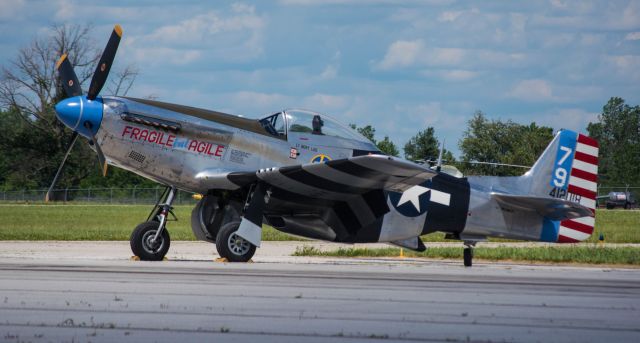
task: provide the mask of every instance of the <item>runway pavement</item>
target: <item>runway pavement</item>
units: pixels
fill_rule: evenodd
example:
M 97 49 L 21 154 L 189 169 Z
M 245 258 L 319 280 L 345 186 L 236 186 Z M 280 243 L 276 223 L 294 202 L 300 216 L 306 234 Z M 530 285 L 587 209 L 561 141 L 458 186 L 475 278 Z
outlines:
M 436 261 L 413 259 L 351 259 L 295 258 L 270 252 L 248 264 L 213 263 L 209 245 L 176 245 L 177 250 L 191 248 L 180 258 L 174 254 L 172 260 L 164 262 L 130 262 L 122 243 L 101 243 L 104 255 L 74 257 L 61 251 L 83 251 L 81 242 L 39 253 L 36 248 L 22 255 L 8 248 L 9 243 L 0 243 L 0 341 L 15 342 L 90 342 L 219 341 L 254 342 L 352 342 L 378 340 L 393 342 L 417 341 L 530 342 L 638 342 L 640 338 L 640 270 L 490 263 L 477 263 L 471 268 L 463 268 L 460 261 Z M 290 245 L 266 247 L 264 252 L 292 249 Z

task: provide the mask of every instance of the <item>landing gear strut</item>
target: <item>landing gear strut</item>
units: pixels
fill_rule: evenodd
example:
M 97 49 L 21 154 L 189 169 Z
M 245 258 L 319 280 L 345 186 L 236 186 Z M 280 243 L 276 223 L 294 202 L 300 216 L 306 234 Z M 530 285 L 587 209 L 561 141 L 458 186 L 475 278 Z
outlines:
M 470 267 L 472 266 L 473 252 L 473 247 L 475 246 L 476 242 L 472 242 L 466 241 L 464 243 L 465 247 L 463 253 L 464 266 L 466 267 Z
M 168 251 L 170 244 L 170 237 L 166 227 L 167 218 L 171 211 L 176 191 L 176 187 L 169 187 L 165 202 L 161 204 L 158 203 L 152 213 L 156 214 L 155 216 L 151 215 L 146 222 L 139 224 L 132 233 L 130 239 L 130 244 L 133 254 L 142 260 L 153 261 L 159 261 L 163 259 Z

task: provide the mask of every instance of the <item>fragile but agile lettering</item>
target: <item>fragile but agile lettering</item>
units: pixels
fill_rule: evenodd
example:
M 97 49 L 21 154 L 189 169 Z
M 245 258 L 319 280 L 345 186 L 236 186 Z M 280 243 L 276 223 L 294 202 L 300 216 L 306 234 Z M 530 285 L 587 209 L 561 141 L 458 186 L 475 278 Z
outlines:
M 214 143 L 185 138 L 181 138 L 176 135 L 154 130 L 136 128 L 138 127 L 127 126 L 123 127 L 122 136 L 135 141 L 145 142 L 155 144 L 166 148 L 187 151 L 212 157 L 221 158 L 224 152 L 225 147 L 226 146 Z

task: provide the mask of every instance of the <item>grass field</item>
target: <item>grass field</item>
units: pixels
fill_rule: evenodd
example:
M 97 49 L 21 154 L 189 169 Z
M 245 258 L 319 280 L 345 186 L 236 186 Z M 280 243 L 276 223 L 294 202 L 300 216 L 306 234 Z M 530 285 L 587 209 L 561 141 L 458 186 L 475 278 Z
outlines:
M 536 262 L 567 263 L 565 262 L 588 264 L 640 265 L 640 248 L 632 247 L 598 247 L 595 243 L 586 246 L 552 247 L 500 247 L 490 248 L 481 246 L 474 249 L 474 259 L 489 260 L 495 261 L 500 260 L 506 260 Z M 313 247 L 306 246 L 295 251 L 294 256 L 355 257 L 398 257 L 401 249 L 395 248 L 369 249 L 363 248 L 342 248 L 332 251 L 321 251 Z M 421 253 L 414 252 L 405 249 L 403 253 L 408 257 L 419 257 L 445 259 L 462 259 L 463 249 L 459 247 L 431 247 Z
M 128 240 L 133 228 L 146 219 L 152 206 L 146 205 L 4 205 L 0 206 L 0 240 Z M 170 221 L 167 225 L 172 240 L 195 240 L 190 224 L 190 218 L 192 206 L 175 206 L 174 212 L 179 221 Z M 290 240 L 296 239 L 269 227 L 265 227 L 263 231 L 263 240 Z
M 128 240 L 131 232 L 135 226 L 146 219 L 152 206 L 146 205 L 102 205 L 72 204 L 62 205 L 26 204 L 0 204 L 0 240 Z M 604 235 L 605 241 L 611 243 L 640 243 L 640 211 L 608 210 L 598 210 L 596 217 L 596 231 L 589 241 L 596 242 L 601 231 Z M 174 212 L 178 218 L 178 222 L 169 222 L 168 226 L 172 240 L 194 240 L 190 225 L 190 214 L 193 206 L 175 206 Z M 294 240 L 299 239 L 265 226 L 263 233 L 263 240 Z M 425 242 L 444 241 L 444 233 L 436 233 L 423 236 Z
M 617 243 L 640 243 L 640 210 L 607 210 L 603 209 L 596 212 L 596 230 L 587 242 L 597 242 L 599 233 L 603 233 L 606 242 Z

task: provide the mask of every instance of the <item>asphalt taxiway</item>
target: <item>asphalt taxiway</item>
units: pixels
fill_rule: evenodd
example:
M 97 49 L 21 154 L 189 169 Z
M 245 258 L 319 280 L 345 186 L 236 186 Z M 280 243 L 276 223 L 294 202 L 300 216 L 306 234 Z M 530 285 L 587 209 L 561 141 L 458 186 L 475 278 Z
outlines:
M 0 341 L 17 342 L 98 342 L 129 341 L 133 342 L 176 341 L 344 342 L 379 340 L 394 342 L 415 341 L 532 342 L 543 341 L 566 342 L 636 342 L 640 340 L 640 270 L 562 266 L 542 266 L 496 263 L 477 263 L 471 268 L 462 267 L 461 262 L 411 259 L 345 259 L 305 258 L 257 254 L 253 264 L 215 263 L 207 245 L 196 243 L 177 244 L 176 250 L 185 249 L 186 258 L 172 257 L 170 261 L 152 263 L 128 260 L 125 254 L 107 256 L 109 250 L 126 253 L 126 243 L 101 243 L 106 255 L 74 257 L 64 252 L 75 246 L 79 252 L 83 243 L 58 243 L 65 249 L 20 254 L 6 247 L 10 242 L 0 244 L 0 308 Z M 203 256 L 192 253 L 202 248 Z

